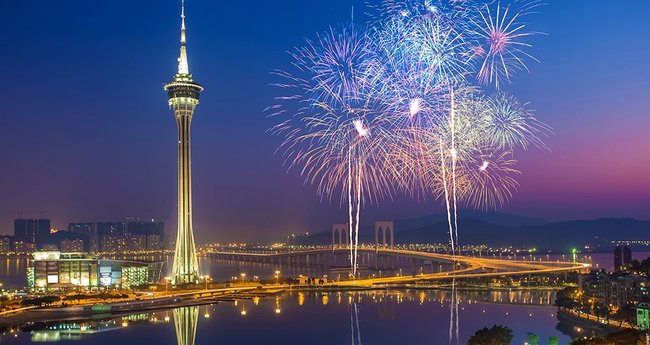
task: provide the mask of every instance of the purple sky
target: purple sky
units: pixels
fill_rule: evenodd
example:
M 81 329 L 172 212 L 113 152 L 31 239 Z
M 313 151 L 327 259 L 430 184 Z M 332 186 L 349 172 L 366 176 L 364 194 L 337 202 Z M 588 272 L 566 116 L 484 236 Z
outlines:
M 125 217 L 158 218 L 175 227 L 176 191 L 176 126 L 161 86 L 173 76 L 178 46 L 178 2 L 171 0 L 92 2 L 75 0 L 62 3 L 29 0 L 0 3 L 0 65 L 4 70 L 0 90 L 3 100 L 0 155 L 3 161 L 0 182 L 0 233 L 11 233 L 14 217 L 50 217 L 56 227 L 66 227 L 68 222 L 118 220 Z M 522 164 L 521 188 L 504 211 L 556 220 L 612 216 L 650 219 L 650 46 L 646 43 L 650 34 L 650 2 L 639 0 L 619 4 L 592 0 L 550 1 L 535 18 L 534 28 L 549 34 L 535 38 L 534 54 L 542 64 L 531 63 L 531 74 L 520 74 L 508 91 L 530 102 L 540 119 L 554 127 L 555 135 L 547 140 L 550 151 L 535 149 L 515 153 Z M 194 219 L 199 241 L 263 238 L 278 238 L 285 233 L 322 230 L 346 217 L 338 204 L 321 203 L 312 186 L 304 186 L 296 172 L 287 173 L 273 152 L 279 141 L 265 132 L 273 123 L 262 113 L 277 91 L 268 85 L 272 80 L 270 70 L 289 66 L 286 51 L 329 27 L 347 21 L 352 4 L 361 9 L 363 1 L 341 0 L 326 2 L 289 0 L 280 2 L 222 2 L 190 0 L 187 7 L 190 68 L 196 79 L 206 87 L 193 124 Z M 368 223 L 380 218 L 403 218 L 441 212 L 439 205 L 400 198 L 363 211 Z

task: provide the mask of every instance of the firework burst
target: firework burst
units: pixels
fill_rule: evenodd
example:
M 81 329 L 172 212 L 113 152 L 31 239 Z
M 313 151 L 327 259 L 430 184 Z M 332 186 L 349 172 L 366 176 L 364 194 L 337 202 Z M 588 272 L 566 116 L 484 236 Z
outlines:
M 538 32 L 528 31 L 528 24 L 522 21 L 524 17 L 531 14 L 535 8 L 541 6 L 541 2 L 534 0 L 528 2 L 515 2 L 520 8 L 516 9 L 511 5 L 502 6 L 501 1 L 491 4 L 484 5 L 480 15 L 480 21 L 476 21 L 476 31 L 479 37 L 479 43 L 474 54 L 482 60 L 477 77 L 479 83 L 484 85 L 493 84 L 499 89 L 502 80 L 510 83 L 515 72 L 522 70 L 529 71 L 525 60 L 539 61 L 527 51 L 532 45 L 525 40 L 531 36 L 539 34 Z
M 377 109 L 376 93 L 369 88 L 364 76 L 375 55 L 369 39 L 364 30 L 354 27 L 345 27 L 338 30 L 332 29 L 314 41 L 308 41 L 306 46 L 295 50 L 292 55 L 295 71 L 274 73 L 283 81 L 274 85 L 295 93 L 277 98 L 278 104 L 270 108 L 273 117 L 284 118 L 272 131 L 285 138 L 281 146 L 286 164 L 291 168 L 298 168 L 308 183 L 316 185 L 320 195 L 330 200 L 338 193 L 342 204 L 347 200 L 350 231 L 350 255 L 352 275 L 356 277 L 359 216 L 364 201 L 373 202 L 390 192 L 390 179 L 385 168 L 386 142 L 391 136 Z
M 522 103 L 513 96 L 500 92 L 490 99 L 488 103 L 489 112 L 486 121 L 486 138 L 496 149 L 512 149 L 518 146 L 527 149 L 531 144 L 538 147 L 545 147 L 541 136 L 548 136 L 551 132 L 551 128 L 539 121 L 533 114 L 532 110 L 528 109 L 528 103 Z
M 419 198 L 433 197 L 446 206 L 452 254 L 459 245 L 457 209 L 460 204 L 483 210 L 501 207 L 512 197 L 518 185 L 515 177 L 519 174 L 513 152 L 519 148 L 544 147 L 542 139 L 552 131 L 537 119 L 527 105 L 500 91 L 491 96 L 484 94 L 479 85 L 493 84 L 499 90 L 503 81 L 510 83 L 515 72 L 527 69 L 525 60 L 536 59 L 526 52 L 532 46 L 525 40 L 535 34 L 522 19 L 541 4 L 536 0 L 516 0 L 505 7 L 498 1 L 486 4 L 471 0 L 384 0 L 372 6 L 373 20 L 368 28 L 349 26 L 330 30 L 291 52 L 293 70 L 274 72 L 281 81 L 275 84 L 283 93 L 268 110 L 278 122 L 271 131 L 284 138 L 279 150 L 289 168 L 299 170 L 306 183 L 315 185 L 322 198 L 331 201 L 335 198 L 348 207 L 351 274 L 356 277 L 360 214 L 363 204 L 373 203 L 400 190 Z

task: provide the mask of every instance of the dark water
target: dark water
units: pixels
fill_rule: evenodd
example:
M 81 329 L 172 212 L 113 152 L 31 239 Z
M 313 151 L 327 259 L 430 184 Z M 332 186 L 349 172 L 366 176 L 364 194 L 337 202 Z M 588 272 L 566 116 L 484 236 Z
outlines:
M 361 293 L 288 293 L 275 297 L 224 302 L 208 306 L 182 308 L 176 311 L 164 311 L 108 320 L 76 323 L 75 325 L 52 324 L 30 332 L 8 333 L 2 336 L 2 344 L 26 344 L 38 341 L 55 340 L 63 344 L 142 344 L 177 344 L 181 345 L 204 344 L 311 344 L 319 345 L 354 344 L 450 344 L 450 330 L 453 338 L 451 344 L 456 344 L 456 333 L 463 345 L 475 331 L 483 327 L 501 323 L 513 329 L 515 337 L 513 344 L 523 344 L 528 338 L 528 333 L 533 332 L 545 340 L 550 336 L 558 336 L 561 344 L 567 344 L 570 338 L 556 329 L 558 323 L 556 308 L 548 305 L 555 298 L 552 292 L 492 292 L 459 293 L 458 318 L 451 314 L 452 291 L 390 291 Z M 72 327 L 73 331 L 55 330 L 63 327 Z M 194 328 L 197 335 L 192 343 Z

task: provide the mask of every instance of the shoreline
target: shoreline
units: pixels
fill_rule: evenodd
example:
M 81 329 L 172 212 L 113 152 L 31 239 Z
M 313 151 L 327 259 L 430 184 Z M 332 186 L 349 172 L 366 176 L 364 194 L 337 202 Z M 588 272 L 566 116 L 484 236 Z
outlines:
M 246 286 L 207 290 L 197 290 L 168 295 L 163 295 L 147 299 L 132 300 L 109 303 L 78 305 L 74 306 L 26 308 L 20 311 L 0 316 L 0 325 L 8 327 L 17 327 L 29 322 L 44 323 L 62 321 L 74 321 L 103 318 L 113 318 L 137 313 L 213 304 L 241 299 L 249 299 L 273 296 L 288 292 L 353 292 L 403 290 L 418 290 L 445 291 L 450 290 L 452 286 L 416 286 L 410 285 L 373 287 L 333 286 L 282 285 L 280 286 Z M 504 291 L 532 291 L 544 292 L 557 291 L 559 287 L 547 288 L 519 288 L 515 289 L 499 288 L 492 288 L 462 287 L 457 290 L 472 292 L 483 291 L 487 292 Z

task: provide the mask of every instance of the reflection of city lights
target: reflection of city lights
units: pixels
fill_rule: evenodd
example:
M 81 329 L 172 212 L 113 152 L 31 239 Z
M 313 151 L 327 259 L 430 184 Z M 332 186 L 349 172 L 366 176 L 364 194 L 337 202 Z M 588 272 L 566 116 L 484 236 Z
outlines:
M 170 321 L 170 317 L 169 316 L 165 316 L 164 319 L 165 322 L 169 322 Z
M 210 314 L 209 313 L 205 313 L 204 316 L 205 318 L 209 318 L 210 316 Z
M 276 314 L 280 314 L 281 313 L 281 309 L 280 308 L 276 308 L 275 311 Z
M 127 321 L 123 321 L 122 323 L 122 327 L 127 327 L 128 326 L 128 322 Z
M 244 316 L 248 313 L 246 311 L 244 308 L 241 312 L 241 315 Z

